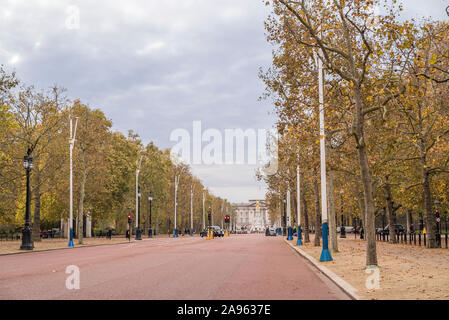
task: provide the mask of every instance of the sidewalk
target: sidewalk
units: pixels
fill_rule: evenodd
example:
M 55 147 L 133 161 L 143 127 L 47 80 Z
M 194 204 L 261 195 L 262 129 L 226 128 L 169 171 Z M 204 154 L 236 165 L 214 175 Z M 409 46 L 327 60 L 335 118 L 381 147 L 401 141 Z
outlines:
M 449 249 L 427 249 L 415 246 L 377 242 L 377 251 L 380 274 L 380 290 L 368 290 L 365 285 L 366 281 L 370 274 L 365 273 L 365 250 L 366 242 L 362 240 L 356 240 L 349 235 L 348 239 L 338 239 L 339 252 L 332 254 L 333 262 L 320 263 L 342 278 L 357 289 L 357 293 L 362 299 L 371 300 L 407 299 L 418 300 L 426 300 L 430 299 L 449 300 Z M 322 247 L 313 247 L 313 235 L 311 235 L 311 242 L 301 247 L 302 250 L 319 261 Z M 296 245 L 296 238 L 291 243 Z
M 33 252 L 46 250 L 59 249 L 64 249 L 68 248 L 68 240 L 64 238 L 62 239 L 43 239 L 39 242 L 34 242 L 34 250 L 32 251 L 20 250 L 21 241 L 0 241 L 0 255 L 23 252 Z M 116 244 L 123 243 L 128 243 L 128 241 L 123 234 L 122 236 L 114 236 L 111 240 L 104 237 L 100 238 L 83 238 L 83 245 L 78 245 L 78 239 L 74 239 L 74 243 L 75 247 L 82 247 L 98 245 Z M 165 235 L 161 235 L 160 237 L 168 237 Z M 133 241 L 133 238 L 130 240 Z

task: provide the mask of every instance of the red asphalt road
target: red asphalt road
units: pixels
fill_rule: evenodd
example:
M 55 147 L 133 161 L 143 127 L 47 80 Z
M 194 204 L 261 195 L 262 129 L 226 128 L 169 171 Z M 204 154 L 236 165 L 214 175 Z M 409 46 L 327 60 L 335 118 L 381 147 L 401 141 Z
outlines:
M 192 300 L 244 300 L 349 299 L 342 291 L 316 270 L 283 242 L 282 237 L 267 237 L 256 233 L 256 235 L 239 235 L 211 240 L 202 239 L 198 237 L 158 238 L 122 244 L 59 250 L 0 256 L 0 299 L 146 299 L 169 300 L 185 299 Z M 80 270 L 80 290 L 68 290 L 65 286 L 68 275 L 65 271 L 68 265 L 77 265 Z

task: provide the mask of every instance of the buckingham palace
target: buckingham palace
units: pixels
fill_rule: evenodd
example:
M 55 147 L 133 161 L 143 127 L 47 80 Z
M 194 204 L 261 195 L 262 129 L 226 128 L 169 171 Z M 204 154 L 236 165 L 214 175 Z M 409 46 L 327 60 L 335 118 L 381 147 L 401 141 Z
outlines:
M 243 203 L 233 204 L 236 214 L 236 230 L 246 230 L 249 232 L 255 232 L 264 231 L 266 227 L 271 225 L 270 219 L 266 205 L 264 200 L 251 200 L 247 203 Z

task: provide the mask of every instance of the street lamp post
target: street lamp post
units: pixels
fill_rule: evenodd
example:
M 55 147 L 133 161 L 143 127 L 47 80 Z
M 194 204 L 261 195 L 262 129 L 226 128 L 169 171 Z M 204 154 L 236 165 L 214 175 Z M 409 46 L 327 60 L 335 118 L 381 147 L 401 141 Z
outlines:
M 140 196 L 139 175 L 140 172 L 143 155 L 141 155 L 139 160 L 137 160 L 136 177 L 136 235 L 135 240 L 142 240 L 141 236 L 140 223 Z
M 287 240 L 293 240 L 293 231 L 291 225 L 292 225 L 291 220 L 291 195 L 290 190 L 288 187 L 287 194 L 287 234 Z
M 180 176 L 182 173 L 183 169 L 182 168 L 178 174 L 175 173 L 175 187 L 174 206 L 174 238 L 178 238 L 177 221 L 177 208 L 178 204 L 177 197 L 177 193 L 179 184 Z
M 203 231 L 206 230 L 205 217 L 205 192 L 203 189 L 203 200 L 202 198 L 203 202 L 202 202 L 203 204 Z
M 440 226 L 440 221 L 439 206 L 440 202 L 439 199 L 435 199 L 434 203 L 435 207 L 435 211 L 436 227 L 436 238 L 437 244 L 440 248 L 441 245 L 441 241 Z
M 300 202 L 301 204 L 300 190 L 300 168 L 298 164 L 297 169 L 297 246 L 299 246 L 303 245 L 302 241 L 301 222 L 301 209 Z
M 148 200 L 149 198 L 149 224 L 148 237 L 151 238 L 152 238 L 153 233 L 152 228 L 152 204 L 153 198 L 151 190 L 150 192 Z
M 137 197 L 138 199 L 136 217 L 137 222 L 136 229 L 136 235 L 135 240 L 142 240 L 142 234 L 140 226 L 140 201 L 141 195 L 140 186 L 138 186 L 138 190 Z
M 343 194 L 344 192 L 341 188 L 340 193 L 340 198 L 341 216 L 341 223 L 340 234 L 340 238 L 346 238 L 346 233 L 344 225 L 343 207 Z
M 284 196 L 283 203 L 284 214 L 283 221 L 283 236 L 286 236 L 286 221 L 287 223 L 286 218 L 286 200 Z
M 73 128 L 73 120 L 71 115 L 70 117 L 70 137 L 69 141 L 70 147 L 70 192 L 69 215 L 69 240 L 68 247 L 74 247 L 73 238 L 73 150 L 75 142 L 76 132 L 77 128 L 78 118 L 76 118 L 74 131 Z
M 26 192 L 26 203 L 25 222 L 24 227 L 22 230 L 22 243 L 20 249 L 23 250 L 33 250 L 34 244 L 32 238 L 31 220 L 30 205 L 31 192 L 30 189 L 30 173 L 33 167 L 33 159 L 30 155 L 31 153 L 31 149 L 28 149 L 27 155 L 24 158 L 24 165 L 26 172 L 27 187 Z
M 193 236 L 194 235 L 193 230 L 193 199 L 194 191 L 194 187 L 195 186 L 191 185 L 191 207 L 190 205 L 191 213 L 190 211 L 191 215 L 191 221 L 190 236 Z
M 318 68 L 319 96 L 319 109 L 320 131 L 320 156 L 321 178 L 321 198 L 322 220 L 322 232 L 323 246 L 320 261 L 332 261 L 332 257 L 328 248 L 328 236 L 329 230 L 328 230 L 327 201 L 327 188 L 326 165 L 326 148 L 325 117 L 324 94 L 324 79 L 322 55 L 322 51 L 320 49 L 316 56 L 316 60 Z

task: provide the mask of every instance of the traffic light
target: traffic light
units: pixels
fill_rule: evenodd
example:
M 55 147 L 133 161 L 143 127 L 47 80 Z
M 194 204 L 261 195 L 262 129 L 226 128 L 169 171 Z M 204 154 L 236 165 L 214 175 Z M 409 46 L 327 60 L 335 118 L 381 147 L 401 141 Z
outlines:
M 230 221 L 230 217 L 228 214 L 226 217 L 225 215 L 224 221 L 225 223 L 229 223 Z
M 131 224 L 132 220 L 131 215 L 128 215 L 128 223 Z
M 210 221 L 211 217 L 211 209 L 209 209 L 208 212 L 208 218 Z

